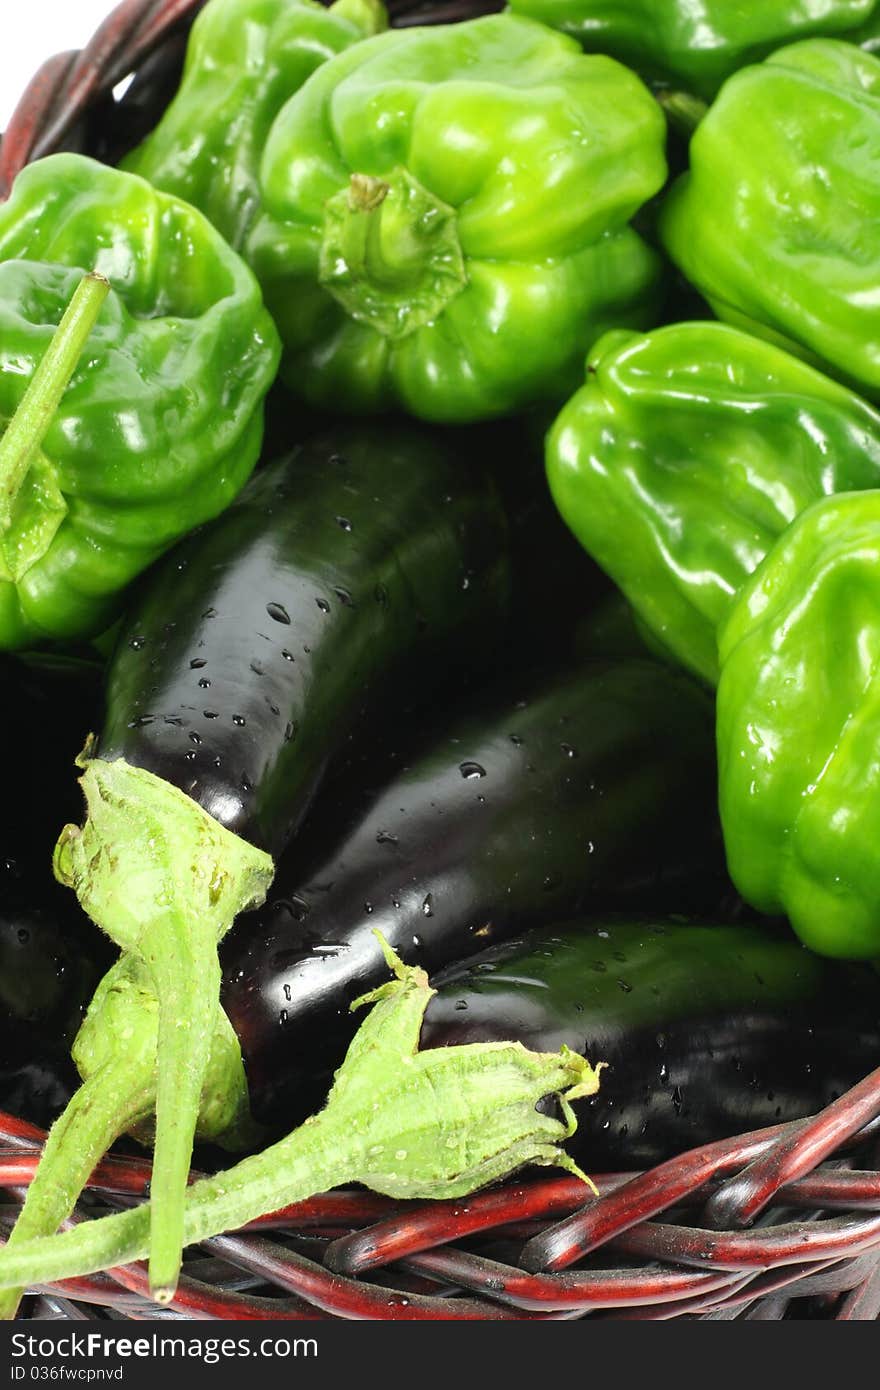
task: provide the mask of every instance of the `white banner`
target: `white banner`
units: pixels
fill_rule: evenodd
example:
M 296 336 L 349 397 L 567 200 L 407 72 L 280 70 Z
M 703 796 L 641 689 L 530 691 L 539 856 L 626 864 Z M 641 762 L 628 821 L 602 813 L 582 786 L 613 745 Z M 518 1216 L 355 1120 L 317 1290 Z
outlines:
M 84 46 L 103 18 L 114 8 L 114 0 L 0 0 L 4 34 L 0 43 L 0 132 L 4 128 L 23 89 L 42 62 L 55 53 Z

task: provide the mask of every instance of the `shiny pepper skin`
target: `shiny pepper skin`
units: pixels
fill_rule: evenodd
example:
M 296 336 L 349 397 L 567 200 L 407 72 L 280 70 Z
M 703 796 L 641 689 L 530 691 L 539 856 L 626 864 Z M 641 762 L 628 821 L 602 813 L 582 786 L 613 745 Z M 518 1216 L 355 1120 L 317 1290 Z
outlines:
M 197 206 L 238 250 L 259 207 L 259 165 L 267 134 L 277 113 L 321 63 L 353 43 L 386 27 L 386 16 L 380 0 L 338 0 L 328 8 L 314 0 L 210 0 L 193 24 L 181 86 L 155 130 L 125 160 L 122 166 L 146 178 L 157 187 Z
M 586 382 L 562 410 L 547 439 L 547 471 L 551 490 L 562 517 L 587 550 L 622 590 L 650 634 L 683 665 L 713 684 L 718 678 L 717 632 L 739 590 L 789 523 L 822 495 L 880 487 L 880 413 L 851 391 L 774 345 L 717 322 L 674 323 L 647 334 L 611 332 L 589 354 Z
M 763 64 L 741 70 L 727 82 L 690 140 L 690 170 L 673 186 L 660 216 L 660 235 L 669 254 L 686 276 L 709 301 L 719 317 L 786 344 L 873 399 L 880 399 L 880 192 L 876 156 L 880 140 L 880 59 L 840 40 L 809 40 L 781 49 Z
M 222 511 L 243 485 L 257 460 L 262 437 L 264 396 L 274 378 L 279 352 L 277 336 L 252 273 L 199 212 L 135 177 L 76 154 L 59 154 L 34 163 L 19 174 L 8 202 L 0 208 L 0 435 L 9 427 L 84 272 L 96 270 L 111 283 L 109 293 L 23 483 L 12 488 L 0 543 L 0 647 L 94 635 L 111 622 L 127 585 L 179 536 Z
M 578 39 L 587 51 L 607 53 L 655 80 L 681 85 L 703 97 L 711 97 L 727 77 L 746 64 L 756 62 L 781 45 L 813 36 L 837 36 L 873 47 L 880 33 L 880 8 L 876 0 L 745 0 L 639 0 L 511 0 L 510 9 L 541 21 Z
M 823 499 L 812 506 L 786 530 L 742 592 L 720 634 L 721 675 L 717 705 L 720 810 L 731 877 L 746 900 L 763 912 L 786 913 L 804 944 L 824 955 L 853 958 L 880 957 L 880 683 L 880 490 Z
M 260 175 L 263 206 L 243 250 L 260 280 L 285 345 L 282 373 L 290 386 L 315 404 L 351 411 L 382 410 L 398 405 L 424 419 L 453 422 L 496 416 L 541 399 L 561 400 L 574 386 L 584 351 L 605 326 L 646 324 L 652 317 L 659 261 L 627 221 L 665 181 L 664 122 L 659 107 L 636 76 L 609 58 L 585 56 L 574 41 L 531 21 L 506 14 L 453 25 L 389 31 L 353 46 L 322 66 L 275 119 L 266 144 Z

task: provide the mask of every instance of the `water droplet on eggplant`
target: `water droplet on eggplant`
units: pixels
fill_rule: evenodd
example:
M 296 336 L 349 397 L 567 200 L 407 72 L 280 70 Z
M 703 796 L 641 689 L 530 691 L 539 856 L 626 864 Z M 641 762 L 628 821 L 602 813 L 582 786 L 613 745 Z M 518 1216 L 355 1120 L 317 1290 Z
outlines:
M 486 776 L 486 769 L 481 765 L 474 761 L 466 761 L 459 764 L 459 769 L 463 778 L 467 780 L 478 779 Z

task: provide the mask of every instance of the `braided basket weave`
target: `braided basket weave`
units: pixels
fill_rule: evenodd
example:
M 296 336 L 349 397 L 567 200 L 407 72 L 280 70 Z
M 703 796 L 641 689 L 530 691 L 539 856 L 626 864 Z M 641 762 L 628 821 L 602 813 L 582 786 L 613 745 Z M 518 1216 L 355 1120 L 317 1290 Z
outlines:
M 648 1172 L 595 1175 L 600 1195 L 585 1202 L 584 1184 L 568 1177 L 527 1177 L 459 1202 L 399 1203 L 361 1191 L 340 1190 L 277 1213 L 244 1232 L 217 1237 L 188 1252 L 177 1296 L 166 1310 L 150 1301 L 145 1266 L 133 1265 L 35 1291 L 25 1310 L 30 1317 L 99 1318 L 490 1320 L 507 1319 L 807 1319 L 870 1320 L 880 1318 L 880 1069 L 817 1116 L 704 1146 L 671 1159 Z M 189 25 L 205 0 L 122 0 L 83 50 L 50 57 L 28 85 L 0 145 L 0 201 L 24 164 L 59 149 L 76 149 L 113 163 L 152 127 L 177 86 Z M 97 1168 L 74 1220 L 138 1201 L 147 1193 L 151 1167 L 145 1159 L 111 1155 Z M 30 1124 L 0 1112 L 0 1185 L 17 1201 L 36 1170 L 43 1133 Z M 452 0 L 445 4 L 390 0 L 394 25 L 448 22 L 500 8 L 499 0 Z

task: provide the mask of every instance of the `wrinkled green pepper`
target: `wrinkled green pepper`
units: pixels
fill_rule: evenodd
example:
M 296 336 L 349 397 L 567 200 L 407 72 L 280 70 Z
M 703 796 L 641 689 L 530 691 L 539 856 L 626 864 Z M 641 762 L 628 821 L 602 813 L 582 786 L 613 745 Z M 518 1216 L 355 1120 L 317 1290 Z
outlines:
M 224 509 L 246 481 L 257 459 L 262 438 L 263 398 L 275 375 L 280 347 L 254 276 L 200 213 L 137 178 L 78 155 L 64 154 L 38 161 L 20 173 L 0 218 L 0 648 L 93 635 L 108 626 L 130 581 L 181 535 Z M 60 322 L 86 272 L 97 271 L 111 284 L 93 325 L 72 355 L 61 353 Z M 28 389 L 45 359 L 41 380 Z
M 510 0 L 510 9 L 543 22 L 577 38 L 587 51 L 608 53 L 654 79 L 681 85 L 702 96 L 711 97 L 731 74 L 744 65 L 758 61 L 779 46 L 813 36 L 843 36 L 857 43 L 874 44 L 878 34 L 878 0 L 745 0 L 633 0 Z
M 880 490 L 823 499 L 812 506 L 787 529 L 740 595 L 720 633 L 721 674 L 717 707 L 720 806 L 730 873 L 741 894 L 762 912 L 784 912 L 805 944 L 825 955 L 856 958 L 880 957 L 880 682 Z
M 711 683 L 718 677 L 717 630 L 742 586 L 789 523 L 822 495 L 880 487 L 880 413 L 851 391 L 776 346 L 715 321 L 674 324 L 645 335 L 613 331 L 598 342 L 589 357 L 586 383 L 563 408 L 547 438 L 547 475 L 559 512 L 581 543 L 615 581 L 653 637 L 680 662 Z
M 155 130 L 123 162 L 123 167 L 141 175 L 157 187 L 197 206 L 234 246 L 239 249 L 259 205 L 259 163 L 270 125 L 284 104 L 322 62 L 362 38 L 387 27 L 381 0 L 337 0 L 329 9 L 315 0 L 209 0 L 192 27 L 181 86 Z
M 695 132 L 690 145 L 690 170 L 673 186 L 660 216 L 660 235 L 672 259 L 712 305 L 719 317 L 785 343 L 873 398 L 880 398 L 880 184 L 875 153 L 880 145 L 880 59 L 840 40 L 810 40 L 781 49 L 764 63 L 742 70 L 728 81 Z
M 349 410 L 390 409 L 395 403 L 428 420 L 461 421 L 490 417 L 543 398 L 561 400 L 573 387 L 584 351 L 606 325 L 649 323 L 659 259 L 626 223 L 665 178 L 664 123 L 660 109 L 637 77 L 609 58 L 585 56 L 574 41 L 527 19 L 497 15 L 454 25 L 389 31 L 351 47 L 319 68 L 273 122 L 261 166 L 262 207 L 243 250 L 261 281 L 286 349 L 282 370 L 288 384 L 315 404 Z

